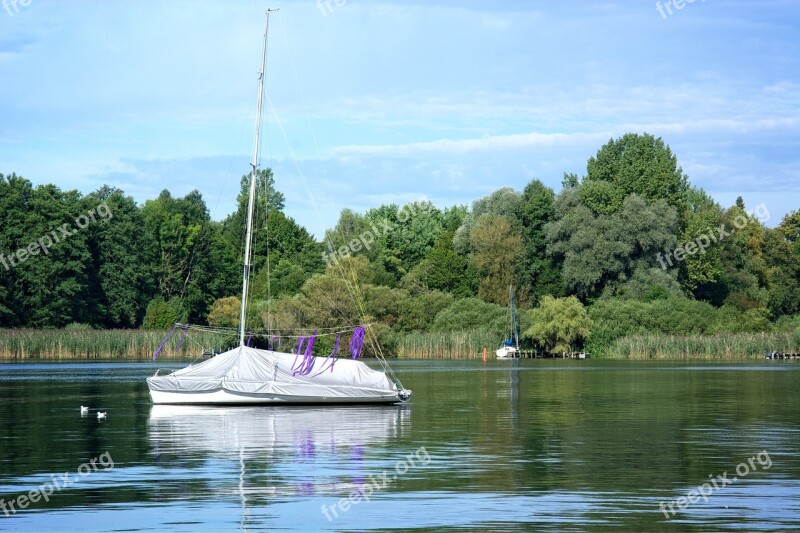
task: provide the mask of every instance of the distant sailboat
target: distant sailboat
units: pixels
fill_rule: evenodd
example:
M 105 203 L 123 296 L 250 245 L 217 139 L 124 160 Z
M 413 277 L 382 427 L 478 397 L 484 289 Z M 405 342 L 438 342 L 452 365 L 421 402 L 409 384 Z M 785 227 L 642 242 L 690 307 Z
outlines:
M 353 329 L 350 349 L 353 359 L 338 359 L 339 337 L 331 354 L 326 357 L 312 356 L 315 335 L 299 337 L 296 354 L 251 348 L 246 340 L 246 313 L 251 265 L 253 223 L 259 153 L 259 138 L 261 122 L 270 10 L 267 14 L 258 91 L 258 108 L 248 201 L 244 265 L 238 346 L 199 363 L 162 376 L 159 371 L 147 380 L 151 398 L 154 404 L 191 404 L 214 405 L 251 404 L 343 404 L 394 403 L 408 401 L 412 392 L 404 388 L 382 357 L 384 371 L 373 370 L 357 359 L 361 354 L 366 332 L 364 326 Z M 189 325 L 177 324 L 182 330 L 180 345 Z M 166 344 L 168 337 L 154 354 L 154 359 Z
M 510 302 L 511 320 L 512 328 L 510 338 L 504 341 L 502 346 L 496 350 L 496 355 L 498 359 L 514 359 L 520 357 L 519 340 L 517 318 L 514 299 L 513 287 L 510 287 Z

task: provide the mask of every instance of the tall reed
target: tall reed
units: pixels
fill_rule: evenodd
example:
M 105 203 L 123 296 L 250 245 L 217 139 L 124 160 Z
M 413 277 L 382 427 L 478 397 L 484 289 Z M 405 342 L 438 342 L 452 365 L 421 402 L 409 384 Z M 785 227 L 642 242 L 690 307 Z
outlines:
M 770 332 L 768 333 L 725 333 L 713 335 L 690 335 L 686 336 L 657 334 L 628 336 L 616 340 L 608 349 L 608 356 L 618 358 L 643 359 L 706 358 L 713 359 L 763 358 L 764 353 L 775 351 L 793 353 L 800 352 L 800 337 L 797 333 L 781 332 Z
M 496 334 L 479 331 L 467 331 L 463 332 L 443 332 L 409 333 L 397 336 L 396 344 L 397 356 L 401 358 L 432 358 L 457 359 L 480 358 L 484 347 L 492 355 L 498 344 L 498 339 Z
M 90 359 L 113 358 L 150 358 L 167 335 L 168 331 L 150 330 L 100 330 L 86 329 L 82 330 L 60 329 L 47 330 L 25 329 L 0 329 L 0 359 Z M 177 330 L 158 357 L 194 357 L 201 354 L 204 349 L 225 350 L 237 341 L 229 335 L 192 331 L 188 332 L 178 352 L 177 348 L 181 335 Z

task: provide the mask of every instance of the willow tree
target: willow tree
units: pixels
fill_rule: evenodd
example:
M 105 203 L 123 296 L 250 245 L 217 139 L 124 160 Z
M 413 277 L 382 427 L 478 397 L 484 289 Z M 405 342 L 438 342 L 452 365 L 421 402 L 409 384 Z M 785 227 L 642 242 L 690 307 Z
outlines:
M 556 202 L 556 220 L 546 226 L 548 252 L 563 262 L 562 275 L 568 288 L 583 299 L 593 299 L 608 289 L 615 290 L 632 278 L 637 270 L 661 268 L 658 254 L 676 248 L 678 217 L 675 209 L 662 200 L 649 204 L 640 196 L 633 194 L 624 199 L 622 210 L 612 214 L 596 214 L 580 201 L 578 190 L 571 189 L 562 192 Z M 671 277 L 677 277 L 677 266 L 674 262 L 667 271 Z M 671 290 L 671 283 L 664 288 Z
M 555 353 L 572 352 L 591 332 L 592 322 L 585 308 L 578 299 L 573 296 L 564 298 L 555 298 L 546 294 L 541 300 L 540 305 L 531 312 L 532 325 L 522 333 L 524 337 L 532 338 L 536 343 L 549 353 Z

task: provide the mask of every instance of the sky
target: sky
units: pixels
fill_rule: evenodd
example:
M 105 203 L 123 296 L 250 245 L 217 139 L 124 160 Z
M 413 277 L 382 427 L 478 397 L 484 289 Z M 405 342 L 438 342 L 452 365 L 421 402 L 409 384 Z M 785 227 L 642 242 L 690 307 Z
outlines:
M 770 213 L 769 227 L 800 204 L 800 2 L 786 0 L 604 1 L 292 0 L 244 1 L 5 0 L 0 6 L 0 172 L 87 193 L 107 184 L 121 189 L 141 203 L 167 189 L 176 197 L 199 189 L 214 219 L 220 220 L 233 210 L 241 176 L 249 171 L 256 111 L 257 83 L 266 8 L 280 8 L 271 16 L 261 165 L 274 168 L 277 188 L 286 195 L 286 212 L 318 237 L 334 224 L 344 206 L 359 212 L 384 204 L 428 200 L 440 207 L 468 203 L 506 185 L 521 190 L 534 178 L 559 191 L 565 171 L 585 175 L 587 162 L 605 143 L 628 132 L 654 134 L 671 147 L 692 184 L 703 188 L 725 207 L 742 195 L 749 210 L 763 203 Z

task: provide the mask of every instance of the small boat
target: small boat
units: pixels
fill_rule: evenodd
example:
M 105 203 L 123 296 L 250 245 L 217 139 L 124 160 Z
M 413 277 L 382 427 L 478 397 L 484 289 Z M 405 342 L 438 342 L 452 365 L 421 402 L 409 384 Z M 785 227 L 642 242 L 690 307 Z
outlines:
M 240 346 L 199 363 L 162 376 L 159 371 L 147 380 L 151 398 L 154 404 L 190 405 L 317 404 L 345 404 L 398 403 L 409 399 L 412 393 L 391 380 L 386 373 L 369 368 L 364 362 L 356 360 L 306 356 Z M 310 367 L 309 373 L 303 371 Z
M 514 359 L 520 357 L 519 340 L 517 317 L 514 301 L 513 285 L 510 288 L 510 309 L 512 329 L 510 337 L 504 341 L 502 346 L 496 350 L 496 355 L 498 359 Z
M 326 357 L 312 356 L 315 335 L 299 337 L 296 353 L 287 353 L 250 347 L 245 341 L 249 278 L 251 273 L 253 225 L 259 155 L 259 139 L 264 92 L 264 83 L 270 10 L 268 9 L 258 86 L 258 103 L 248 202 L 241 305 L 239 329 L 239 346 L 206 359 L 200 363 L 163 375 L 158 371 L 146 380 L 153 404 L 187 405 L 298 404 L 365 404 L 406 402 L 411 396 L 411 391 L 404 388 L 391 370 L 383 357 L 378 355 L 384 371 L 373 370 L 359 359 L 367 331 L 361 325 L 353 330 L 350 345 L 351 359 L 336 358 L 342 333 L 337 338 L 333 351 Z M 178 326 L 182 328 L 181 343 L 189 325 L 176 324 L 173 333 Z M 154 360 L 169 339 L 169 335 L 154 354 Z

